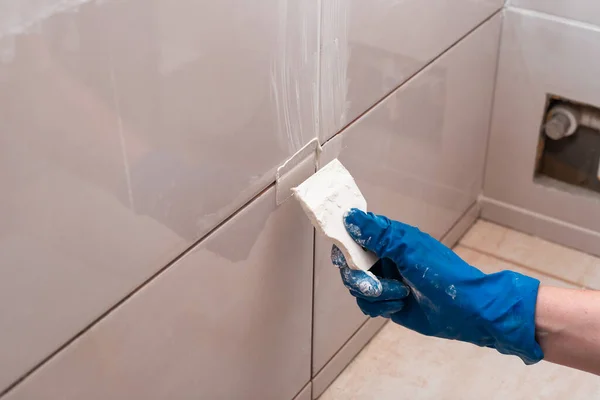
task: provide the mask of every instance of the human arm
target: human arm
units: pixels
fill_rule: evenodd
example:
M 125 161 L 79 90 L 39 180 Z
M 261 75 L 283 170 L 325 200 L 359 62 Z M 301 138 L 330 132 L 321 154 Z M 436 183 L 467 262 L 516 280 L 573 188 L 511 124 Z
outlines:
M 377 277 L 371 277 L 361 271 L 350 270 L 336 247 L 332 252 L 332 260 L 340 269 L 342 279 L 364 313 L 373 317 L 382 316 L 408 328 L 426 335 L 469 342 L 481 346 L 495 348 L 501 353 L 519 356 L 526 364 L 533 364 L 544 358 L 551 362 L 568 366 L 600 375 L 600 293 L 540 286 L 537 280 L 509 270 L 487 275 L 468 264 L 444 245 L 418 229 L 384 217 L 353 210 L 345 217 L 345 223 L 351 236 L 367 249 L 377 254 L 381 258 L 371 270 Z M 387 283 L 378 290 L 363 290 L 378 287 L 377 279 Z M 403 293 L 399 288 L 400 284 L 406 285 L 407 291 Z
M 580 290 L 541 286 L 539 291 L 536 309 L 536 337 L 544 352 L 547 361 L 600 375 L 600 292 L 587 290 Z

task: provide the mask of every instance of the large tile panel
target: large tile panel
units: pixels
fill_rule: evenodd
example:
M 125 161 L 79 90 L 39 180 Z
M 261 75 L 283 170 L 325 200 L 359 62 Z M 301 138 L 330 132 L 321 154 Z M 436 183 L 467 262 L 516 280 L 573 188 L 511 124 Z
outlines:
M 534 179 L 534 172 L 541 125 L 543 121 L 548 93 L 600 107 L 600 81 L 596 78 L 600 67 L 600 30 L 587 27 L 514 9 L 506 10 L 501 46 L 492 123 L 484 189 L 485 196 L 507 206 L 530 211 L 565 223 L 596 232 L 600 232 L 600 216 L 597 196 L 565 185 L 557 184 L 548 179 L 538 181 Z
M 487 18 L 503 6 L 504 0 L 376 0 L 372 1 L 354 0 L 323 1 L 322 24 L 321 95 L 322 120 L 320 136 L 323 142 L 356 118 Z
M 501 17 L 496 16 L 399 89 L 391 96 L 342 133 L 326 143 L 320 157 L 321 166 L 337 156 L 353 175 L 366 198 L 370 210 L 420 227 L 440 239 L 476 200 L 482 184 L 483 166 L 493 90 Z M 317 372 L 342 346 L 365 319 L 341 282 L 338 271 L 329 260 L 330 243 L 317 235 L 315 257 L 315 283 L 313 372 Z
M 316 134 L 318 94 L 318 2 L 295 0 L 266 0 L 258 3 L 236 0 L 210 2 L 154 0 L 6 0 L 0 6 L 0 183 L 3 192 L 0 210 L 0 326 L 5 327 L 0 345 L 0 390 L 48 354 L 272 182 L 275 168 Z
M 600 3 L 595 0 L 510 0 L 510 6 L 534 10 L 550 14 L 561 17 L 594 24 L 600 26 Z
M 310 380 L 312 262 L 313 229 L 297 203 L 291 200 L 276 208 L 274 189 L 270 189 L 175 264 L 137 293 L 10 392 L 5 399 L 49 400 L 160 399 L 292 399 Z

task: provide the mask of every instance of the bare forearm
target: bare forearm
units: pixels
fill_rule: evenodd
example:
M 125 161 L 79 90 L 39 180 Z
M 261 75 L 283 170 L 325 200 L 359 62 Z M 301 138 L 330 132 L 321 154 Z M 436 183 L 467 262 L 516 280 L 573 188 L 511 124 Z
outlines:
M 547 361 L 600 375 L 600 292 L 584 290 L 576 290 L 542 286 L 539 291 L 536 309 L 536 333 L 537 339 L 543 350 Z

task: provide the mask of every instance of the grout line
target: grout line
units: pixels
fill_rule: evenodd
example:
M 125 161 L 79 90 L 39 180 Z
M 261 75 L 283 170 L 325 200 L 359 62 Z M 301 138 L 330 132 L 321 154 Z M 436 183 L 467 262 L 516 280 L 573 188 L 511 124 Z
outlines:
M 313 234 L 312 257 L 312 266 L 311 289 L 311 319 L 310 323 L 311 327 L 310 332 L 311 332 L 310 337 L 310 358 L 309 373 L 310 381 L 312 381 L 313 374 L 314 356 L 314 336 L 315 307 L 316 267 L 317 261 L 316 256 L 317 232 L 315 228 L 312 229 Z M 311 400 L 312 398 L 312 386 L 311 388 Z M 316 167 L 315 170 L 316 173 Z
M 536 18 L 549 20 L 555 22 L 564 24 L 575 27 L 593 31 L 600 32 L 600 26 L 593 23 L 583 21 L 571 18 L 553 14 L 547 12 L 530 9 L 508 5 L 504 8 L 507 10 L 524 16 Z
M 315 372 L 311 378 L 312 379 L 318 376 L 328 365 L 346 346 L 357 334 L 370 320 L 370 317 L 367 317 L 367 318 L 354 332 L 340 347 L 325 363 L 317 372 Z
M 539 270 L 535 268 L 510 259 L 506 258 L 502 256 L 496 255 L 485 250 L 481 250 L 468 245 L 463 244 L 459 242 L 456 247 L 461 247 L 488 257 L 525 269 L 525 270 L 537 273 L 549 278 L 555 279 L 574 286 L 578 288 L 590 288 L 586 286 L 579 283 L 574 282 L 554 274 Z
M 505 26 L 504 22 L 505 16 L 504 9 L 500 9 L 501 20 L 499 36 L 497 45 L 496 66 L 495 66 L 491 105 L 489 114 L 488 127 L 486 135 L 486 143 L 484 152 L 483 167 L 481 178 L 481 183 L 480 194 L 483 195 L 485 186 L 488 167 L 488 160 L 490 152 L 492 130 L 496 108 L 496 93 L 498 86 L 498 79 L 500 68 L 500 60 L 503 41 L 503 37 Z
M 312 275 L 311 284 L 311 322 L 310 320 L 311 327 L 310 342 L 311 346 L 310 357 L 310 362 L 309 369 L 311 380 L 313 375 L 314 355 L 314 337 L 315 305 L 316 269 L 316 229 L 313 228 L 313 235 L 312 258 Z
M 317 140 L 320 146 L 320 141 L 323 117 L 322 112 L 322 61 L 323 63 L 322 57 L 323 53 L 322 49 L 323 43 L 322 33 L 323 23 L 322 19 L 323 17 L 323 0 L 317 0 L 318 7 L 317 16 L 318 20 L 317 27 L 317 87 L 316 92 L 317 100 L 317 111 L 315 116 L 316 120 L 315 127 Z
M 365 349 L 391 321 L 390 319 L 386 318 L 387 321 L 381 325 L 365 343 L 360 347 L 356 353 L 342 369 L 333 377 L 331 381 L 328 385 L 322 392 L 319 396 L 320 398 L 327 390 L 353 362 Z M 365 326 L 374 318 L 369 317 L 354 333 L 327 362 L 323 368 L 315 375 L 316 378 L 328 365 Z
M 311 395 L 310 399 L 311 398 L 312 400 L 312 378 L 311 380 L 310 380 L 303 386 L 302 387 L 296 394 L 292 396 L 292 400 L 297 400 L 298 396 L 301 394 L 310 386 L 309 391 Z
M 348 123 L 328 139 L 320 144 L 323 146 L 333 138 L 343 133 L 363 117 L 392 96 L 401 88 L 423 72 L 434 63 L 453 49 L 465 39 L 485 24 L 503 11 L 503 8 L 500 8 L 493 13 L 467 32 L 448 47 L 441 52 L 439 54 L 401 82 L 401 83 L 386 94 L 375 103 L 369 107 Z
M 475 201 L 467 208 L 451 226 L 441 237 L 439 241 L 443 243 L 444 240 L 452 233 L 454 229 L 458 227 L 460 223 L 462 223 L 464 219 L 466 219 L 473 210 L 474 208 L 478 207 L 478 203 L 479 202 Z M 479 218 L 477 215 L 474 219 L 461 234 L 457 239 L 455 243 L 448 247 L 453 247 L 460 243 L 463 237 L 468 233 L 475 223 Z
M 172 260 L 138 285 L 134 289 L 111 306 L 81 330 L 40 361 L 0 392 L 0 398 L 4 397 L 26 379 L 79 338 L 136 294 L 147 285 L 188 254 L 197 246 L 216 231 L 244 210 L 253 202 L 263 195 L 266 191 L 275 186 L 274 181 L 265 188 L 252 197 L 239 208 L 192 244 Z M 499 9 L 470 30 L 451 45 L 393 89 L 378 101 L 350 122 L 338 132 L 322 144 L 323 145 L 348 128 L 380 104 L 389 98 L 398 90 L 451 50 L 463 40 L 502 11 L 502 9 Z M 318 101 L 320 104 L 320 76 L 317 76 L 319 80 L 318 89 Z M 356 333 L 343 344 L 342 349 Z M 314 278 L 314 253 L 313 255 L 313 280 Z M 359 330 L 366 324 L 367 320 L 360 326 Z M 322 21 L 320 21 L 318 30 L 320 31 Z M 341 349 L 336 352 L 332 358 L 339 353 Z M 317 72 L 320 75 L 320 64 Z M 313 316 L 314 314 L 314 298 L 313 300 Z M 318 138 L 321 132 L 317 132 Z
M 268 187 L 264 189 L 250 199 L 234 212 L 192 244 L 172 260 L 149 277 L 127 294 L 103 312 L 90 323 L 36 364 L 26 372 L 0 392 L 0 398 L 2 398 L 14 389 L 22 382 L 41 368 L 48 362 L 77 340 L 132 297 L 161 275 L 172 266 L 190 253 L 207 238 L 242 212 L 246 210 L 248 206 L 276 185 L 272 182 Z
M 541 213 L 524 208 L 519 206 L 482 195 L 479 200 L 483 211 L 486 203 L 523 215 L 533 218 L 539 221 L 548 223 L 576 231 L 579 233 L 596 237 L 596 238 L 600 237 L 600 233 L 591 229 Z M 533 237 L 536 237 L 547 242 L 556 244 L 566 248 L 572 249 L 579 252 L 588 254 L 597 258 L 599 257 L 588 251 L 578 249 L 572 246 L 558 243 L 554 241 L 542 238 L 533 233 L 527 233 L 523 231 L 517 231 Z M 512 230 L 516 229 L 503 222 L 498 222 L 491 220 L 486 217 L 481 218 L 481 219 Z

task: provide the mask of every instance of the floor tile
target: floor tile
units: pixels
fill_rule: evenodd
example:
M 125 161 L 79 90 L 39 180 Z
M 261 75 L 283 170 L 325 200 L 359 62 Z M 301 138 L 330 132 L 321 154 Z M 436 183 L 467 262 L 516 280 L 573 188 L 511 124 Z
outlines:
M 579 287 L 563 280 L 556 279 L 532 269 L 524 268 L 485 254 L 480 253 L 476 251 L 462 246 L 458 246 L 454 250 L 458 255 L 471 265 L 475 266 L 482 271 L 488 274 L 505 270 L 509 270 L 517 272 L 539 279 L 542 284 L 552 286 L 568 288 L 575 288 Z
M 515 357 L 501 355 L 494 350 L 482 348 L 470 344 L 426 337 L 407 330 L 395 324 L 389 323 L 319 399 L 324 400 L 378 400 L 419 399 L 452 400 L 539 399 L 591 399 L 600 397 L 600 377 L 544 362 L 528 367 Z
M 563 279 L 578 285 L 596 289 L 600 289 L 600 258 L 556 244 L 488 222 L 479 220 L 461 241 L 461 245 L 475 250 L 484 253 Z

